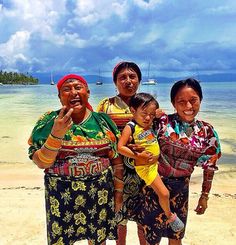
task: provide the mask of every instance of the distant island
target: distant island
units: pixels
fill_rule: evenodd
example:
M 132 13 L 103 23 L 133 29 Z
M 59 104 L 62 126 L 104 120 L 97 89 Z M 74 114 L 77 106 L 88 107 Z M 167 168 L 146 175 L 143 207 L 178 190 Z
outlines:
M 193 74 L 192 76 L 174 77 L 170 77 L 159 76 L 157 75 L 151 77 L 159 82 L 157 83 L 172 83 L 175 81 L 180 80 L 187 77 L 193 77 L 205 83 L 206 82 L 236 82 L 236 73 L 219 73 L 215 74 Z M 96 80 L 100 80 L 104 83 L 102 84 L 109 83 L 113 83 L 111 75 L 110 77 L 95 75 L 90 75 L 82 74 L 82 75 L 86 80 L 87 82 L 91 84 L 91 83 L 96 84 Z M 50 84 L 50 73 L 32 73 L 33 76 L 38 78 L 39 82 L 39 84 Z M 55 73 L 54 76 L 54 81 L 58 81 L 61 77 L 65 75 L 65 73 Z M 147 77 L 143 76 L 143 80 L 147 79 Z
M 39 81 L 38 79 L 33 77 L 30 75 L 26 75 L 22 73 L 12 72 L 6 72 L 0 71 L 0 84 L 5 84 L 26 85 L 34 85 L 39 83 Z

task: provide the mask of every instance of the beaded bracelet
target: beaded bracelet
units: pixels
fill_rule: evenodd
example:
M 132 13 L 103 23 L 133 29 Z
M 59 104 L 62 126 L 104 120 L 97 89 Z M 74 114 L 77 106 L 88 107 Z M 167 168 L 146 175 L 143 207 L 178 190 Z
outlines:
M 123 189 L 117 189 L 119 188 L 115 189 L 114 190 L 120 193 L 123 193 Z
M 48 164 L 50 164 L 54 162 L 55 158 L 50 158 L 46 156 L 45 155 L 40 149 L 38 152 L 38 157 L 41 162 Z
M 45 143 L 43 144 L 45 145 L 43 145 L 46 149 L 50 151 L 57 152 L 61 149 L 59 148 L 54 148 L 50 146 Z
M 124 181 L 120 178 L 116 176 L 114 176 L 114 180 L 122 184 L 124 184 Z
M 61 148 L 62 140 L 63 139 L 56 138 L 51 134 L 50 134 L 47 139 L 45 143 L 44 142 L 44 147 L 49 150 L 53 151 L 57 151 Z
M 114 183 L 115 191 L 122 192 L 123 192 L 124 182 L 124 181 L 116 176 L 114 176 Z
M 51 136 L 56 139 L 62 140 L 63 138 L 58 137 L 54 135 L 51 133 L 50 134 Z
M 202 192 L 201 197 L 203 199 L 208 200 L 209 199 L 208 194 L 210 194 L 206 192 Z
M 207 200 L 209 200 L 209 197 L 208 197 L 201 195 L 201 198 Z

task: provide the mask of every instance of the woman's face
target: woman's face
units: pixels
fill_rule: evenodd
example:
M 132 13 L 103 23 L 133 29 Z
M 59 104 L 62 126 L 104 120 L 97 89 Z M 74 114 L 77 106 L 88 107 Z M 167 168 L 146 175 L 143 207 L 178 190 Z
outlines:
M 116 86 L 120 95 L 126 97 L 130 97 L 134 95 L 137 91 L 139 86 L 139 81 L 137 73 L 133 70 L 132 69 L 124 68 L 118 73 L 116 82 Z
M 195 90 L 190 87 L 186 86 L 181 88 L 180 88 L 175 97 L 173 105 L 175 108 L 181 120 L 188 123 L 192 122 L 199 111 L 201 102 L 199 96 Z
M 65 105 L 67 110 L 68 110 L 71 108 L 75 109 L 74 110 L 73 113 L 79 112 L 84 109 L 85 111 L 86 107 L 86 103 L 88 102 L 89 94 L 90 93 L 87 86 L 80 81 L 78 80 L 74 80 L 66 82 L 65 82 L 60 89 L 59 93 L 59 97 L 62 105 Z

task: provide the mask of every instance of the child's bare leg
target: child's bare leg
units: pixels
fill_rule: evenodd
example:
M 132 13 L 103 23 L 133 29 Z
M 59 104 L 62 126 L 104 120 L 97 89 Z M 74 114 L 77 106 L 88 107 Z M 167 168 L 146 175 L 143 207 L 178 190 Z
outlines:
M 180 231 L 184 229 L 184 224 L 175 213 L 172 213 L 170 209 L 170 203 L 169 198 L 170 198 L 168 189 L 166 187 L 162 181 L 159 174 L 151 184 L 150 186 L 152 187 L 158 196 L 160 205 L 164 211 L 168 219 L 167 222 L 170 226 L 172 230 L 176 232 Z M 180 243 L 173 243 L 174 244 L 181 244 L 181 240 Z M 172 243 L 168 243 L 171 244 L 173 244 Z
M 151 185 L 150 185 L 158 196 L 159 197 L 159 201 L 160 205 L 164 211 L 166 216 L 169 217 L 171 216 L 170 204 L 169 199 L 170 197 L 168 189 L 167 189 L 159 175 L 157 175 L 153 182 L 152 181 Z

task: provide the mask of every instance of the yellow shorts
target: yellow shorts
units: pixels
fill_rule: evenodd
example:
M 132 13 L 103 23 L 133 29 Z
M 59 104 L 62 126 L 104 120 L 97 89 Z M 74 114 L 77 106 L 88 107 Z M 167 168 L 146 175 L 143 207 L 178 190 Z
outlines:
M 155 163 L 151 165 L 135 166 L 135 169 L 140 178 L 144 180 L 146 184 L 146 185 L 150 185 L 154 180 L 158 174 L 158 165 L 159 164 Z

